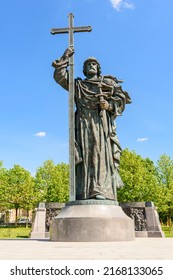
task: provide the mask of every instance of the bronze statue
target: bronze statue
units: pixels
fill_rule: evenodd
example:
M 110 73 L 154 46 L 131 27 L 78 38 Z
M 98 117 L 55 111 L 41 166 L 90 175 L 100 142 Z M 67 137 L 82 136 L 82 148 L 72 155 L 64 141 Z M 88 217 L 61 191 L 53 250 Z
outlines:
M 101 68 L 99 62 L 93 57 L 89 57 L 84 63 L 83 68 L 83 72 L 86 77 L 85 79 L 79 78 L 75 79 L 75 102 L 76 106 L 75 119 L 75 152 L 76 166 L 75 170 L 76 182 L 76 200 L 93 199 L 102 199 L 117 200 L 116 195 L 116 189 L 122 187 L 123 183 L 119 174 L 119 168 L 121 148 L 118 138 L 117 138 L 115 121 L 116 117 L 121 115 L 125 108 L 125 104 L 131 103 L 131 100 L 127 92 L 122 90 L 120 83 L 123 82 L 114 77 L 109 75 L 105 76 L 101 76 Z M 73 55 L 74 51 L 73 47 L 69 47 L 60 59 L 56 60 L 51 64 L 55 67 L 54 76 L 55 81 L 63 87 L 64 89 L 69 90 L 68 68 L 69 64 L 69 58 Z

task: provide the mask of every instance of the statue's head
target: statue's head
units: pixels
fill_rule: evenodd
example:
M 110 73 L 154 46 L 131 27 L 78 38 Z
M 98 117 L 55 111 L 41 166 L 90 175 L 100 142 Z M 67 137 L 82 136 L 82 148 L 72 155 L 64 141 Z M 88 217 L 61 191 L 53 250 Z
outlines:
M 99 77 L 101 73 L 101 69 L 100 64 L 97 60 L 97 59 L 93 57 L 90 57 L 86 60 L 85 61 L 83 65 L 83 72 L 86 77 L 90 76 L 92 74 L 92 70 L 93 68 L 93 73 L 94 75 L 94 70 L 96 70 L 96 74 L 98 78 Z M 89 72 L 90 70 L 90 74 Z

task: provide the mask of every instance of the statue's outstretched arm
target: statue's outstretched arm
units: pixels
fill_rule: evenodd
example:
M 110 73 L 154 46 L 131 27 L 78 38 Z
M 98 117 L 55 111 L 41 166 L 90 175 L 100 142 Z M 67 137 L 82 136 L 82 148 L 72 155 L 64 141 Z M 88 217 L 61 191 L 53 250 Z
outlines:
M 69 57 L 73 55 L 74 51 L 75 50 L 71 47 L 70 47 L 68 48 L 67 48 L 62 56 L 57 60 L 53 61 L 52 65 L 55 69 L 54 74 L 54 78 L 57 83 L 61 85 L 64 89 L 68 90 L 69 89 L 68 80 L 68 72 L 67 68 L 69 64 Z

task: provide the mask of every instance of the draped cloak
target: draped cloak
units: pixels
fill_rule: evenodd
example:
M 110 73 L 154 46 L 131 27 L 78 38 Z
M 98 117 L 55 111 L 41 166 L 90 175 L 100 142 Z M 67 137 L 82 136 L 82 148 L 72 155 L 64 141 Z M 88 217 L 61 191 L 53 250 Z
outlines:
M 98 195 L 102 195 L 107 199 L 116 200 L 116 189 L 122 187 L 123 183 L 119 174 L 119 164 L 121 151 L 121 147 L 116 132 L 115 118 L 123 112 L 126 104 L 132 102 L 127 92 L 123 91 L 116 78 L 112 76 L 101 76 L 93 80 L 85 79 L 83 80 L 79 78 L 75 80 L 75 102 L 76 106 L 75 119 L 75 136 L 76 182 L 76 200 L 95 198 Z M 58 83 L 68 91 L 68 73 L 66 69 L 68 65 L 67 60 L 57 66 L 54 73 L 54 77 L 57 83 Z M 99 102 L 101 95 L 109 103 L 111 110 L 106 110 L 100 109 Z

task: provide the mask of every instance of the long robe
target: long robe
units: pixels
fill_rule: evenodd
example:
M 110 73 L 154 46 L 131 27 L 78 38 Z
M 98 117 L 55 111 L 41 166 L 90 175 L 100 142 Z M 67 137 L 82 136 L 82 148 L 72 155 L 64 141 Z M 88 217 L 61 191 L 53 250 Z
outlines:
M 78 79 L 75 80 L 75 101 L 76 105 L 75 120 L 75 133 L 76 167 L 76 200 L 90 199 L 94 198 L 98 195 L 103 195 L 106 199 L 117 200 L 116 195 L 116 189 L 122 187 L 123 183 L 119 174 L 119 165 L 121 150 L 120 144 L 116 134 L 116 126 L 114 121 L 117 115 L 121 115 L 125 107 L 125 104 L 131 102 L 130 98 L 127 92 L 123 91 L 116 78 L 111 76 L 101 76 L 94 80 L 84 79 L 86 80 Z M 68 73 L 67 71 L 68 61 L 60 61 L 59 66 L 55 69 L 54 76 L 55 80 L 64 88 L 68 90 Z M 106 99 L 111 106 L 111 110 L 104 110 L 100 109 L 99 103 L 102 98 Z

